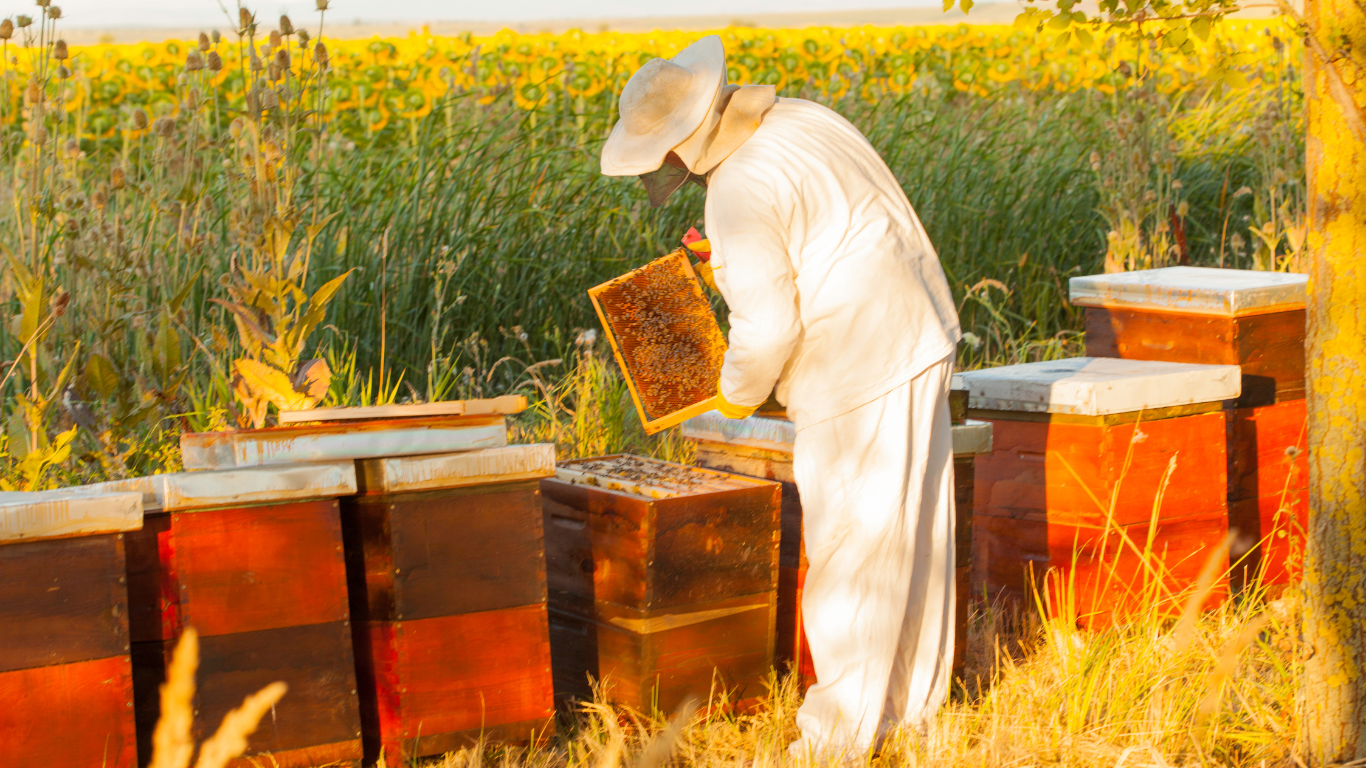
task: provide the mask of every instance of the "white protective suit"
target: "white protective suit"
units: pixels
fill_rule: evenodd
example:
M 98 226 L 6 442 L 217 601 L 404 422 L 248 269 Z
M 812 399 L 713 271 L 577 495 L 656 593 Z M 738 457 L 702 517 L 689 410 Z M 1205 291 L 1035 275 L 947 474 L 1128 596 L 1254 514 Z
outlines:
M 715 280 L 730 309 L 730 337 L 721 376 L 721 393 L 731 404 L 760 405 L 775 388 L 797 428 L 794 469 L 803 507 L 807 570 L 802 609 L 817 678 L 797 716 L 803 737 L 793 750 L 867 750 L 894 724 L 919 725 L 941 706 L 947 694 L 953 643 L 953 529 L 951 440 L 946 394 L 960 326 L 944 273 L 926 234 L 894 176 L 859 130 L 835 112 L 809 101 L 779 98 L 753 135 L 716 167 L 708 177 L 705 222 Z

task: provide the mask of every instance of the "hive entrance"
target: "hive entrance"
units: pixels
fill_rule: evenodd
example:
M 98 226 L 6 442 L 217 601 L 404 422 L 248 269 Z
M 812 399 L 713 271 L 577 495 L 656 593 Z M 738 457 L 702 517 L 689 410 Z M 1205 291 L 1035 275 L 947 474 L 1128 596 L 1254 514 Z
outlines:
M 709 302 L 693 272 L 685 251 L 681 249 L 588 291 L 629 386 L 646 432 L 653 433 L 715 408 L 718 381 L 726 345 Z

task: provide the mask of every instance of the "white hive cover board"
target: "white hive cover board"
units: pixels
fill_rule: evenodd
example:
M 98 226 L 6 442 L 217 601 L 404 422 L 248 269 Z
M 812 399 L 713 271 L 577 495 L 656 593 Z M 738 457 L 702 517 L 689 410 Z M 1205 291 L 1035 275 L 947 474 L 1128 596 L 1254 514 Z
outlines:
M 229 432 L 181 436 L 182 458 L 186 469 L 219 469 L 411 455 L 434 454 L 506 446 L 507 428 L 504 420 L 499 419 L 494 423 L 476 425 L 399 427 L 391 429 L 359 429 L 352 431 L 270 435 L 268 430 L 235 433 Z
M 529 444 L 437 455 L 372 459 L 359 462 L 363 490 L 368 493 L 390 493 L 431 490 L 550 477 L 555 474 L 555 450 L 553 444 Z
M 91 535 L 141 529 L 143 522 L 142 496 L 137 493 L 74 494 L 64 489 L 52 491 L 0 493 L 0 544 L 83 535 Z
M 797 429 L 792 422 L 784 419 L 752 415 L 744 419 L 729 419 L 714 410 L 684 421 L 682 428 L 683 434 L 686 438 L 784 453 L 792 453 Z M 952 427 L 953 451 L 955 455 L 971 455 L 989 453 L 992 447 L 992 424 L 985 422 L 970 420 Z
M 1217 402 L 1237 398 L 1241 393 L 1241 368 L 1235 365 L 1211 365 L 1083 357 L 1063 360 L 1031 363 L 964 372 L 954 375 L 956 387 L 969 390 L 969 407 L 974 409 L 1099 416 L 1186 405 Z
M 204 508 L 328 498 L 355 494 L 357 487 L 354 461 L 332 462 L 162 474 L 75 487 L 65 490 L 77 494 L 104 493 L 116 491 L 141 493 L 143 508 L 150 510 L 181 511 Z
M 1133 307 L 1230 316 L 1301 307 L 1305 304 L 1307 280 L 1306 274 L 1182 266 L 1071 278 L 1069 282 L 1069 298 L 1074 305 Z

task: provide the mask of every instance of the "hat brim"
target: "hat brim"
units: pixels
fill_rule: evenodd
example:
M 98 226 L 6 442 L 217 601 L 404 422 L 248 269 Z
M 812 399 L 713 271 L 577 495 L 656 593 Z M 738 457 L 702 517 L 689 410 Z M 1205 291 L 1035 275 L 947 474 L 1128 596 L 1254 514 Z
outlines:
M 694 74 L 685 102 L 691 105 L 686 115 L 681 116 L 665 129 L 646 134 L 631 134 L 619 119 L 609 135 L 601 154 L 601 173 L 610 176 L 631 176 L 658 170 L 669 152 L 693 134 L 704 122 L 725 82 L 726 74 L 724 47 L 719 36 L 711 35 L 699 40 L 678 53 L 671 61 L 690 70 Z

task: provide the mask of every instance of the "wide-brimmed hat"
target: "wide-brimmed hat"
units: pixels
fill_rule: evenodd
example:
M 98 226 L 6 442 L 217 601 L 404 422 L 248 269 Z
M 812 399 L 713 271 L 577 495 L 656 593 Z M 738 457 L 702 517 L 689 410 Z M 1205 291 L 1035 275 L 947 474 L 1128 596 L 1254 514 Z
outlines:
M 706 120 L 721 89 L 726 83 L 725 52 L 720 36 L 711 35 L 700 39 L 670 59 L 652 59 L 633 75 L 622 91 L 619 103 L 620 118 L 605 143 L 601 156 L 601 173 L 611 176 L 637 175 L 657 170 L 662 164 L 668 152 L 692 135 Z

